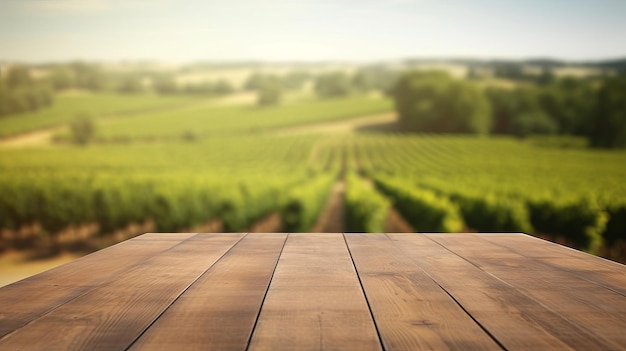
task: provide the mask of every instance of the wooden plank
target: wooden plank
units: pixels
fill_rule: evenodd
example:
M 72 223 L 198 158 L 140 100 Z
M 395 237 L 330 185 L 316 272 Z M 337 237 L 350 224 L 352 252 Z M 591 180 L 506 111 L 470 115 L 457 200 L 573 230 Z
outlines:
M 626 297 L 626 265 L 604 259 L 599 258 L 595 256 L 544 240 L 527 235 L 497 234 L 499 235 L 485 235 L 480 237 L 495 244 L 506 248 L 532 260 L 537 260 L 558 269 L 565 270 L 582 278 L 617 292 Z
M 169 249 L 194 234 L 178 234 L 169 237 L 169 241 L 155 240 L 149 235 L 141 236 L 99 251 L 88 256 L 83 257 L 51 270 L 33 276 L 0 289 L 0 337 L 9 333 L 23 326 L 29 322 L 100 285 L 115 279 L 120 273 L 135 266 L 154 254 Z
M 500 346 L 438 285 L 385 235 L 359 234 L 346 234 L 345 237 L 379 331 L 385 350 L 416 350 L 420 349 L 441 350 L 463 349 L 482 350 L 501 350 Z
M 458 255 L 478 266 L 483 270 L 512 286 L 529 297 L 558 314 L 594 339 L 605 344 L 608 349 L 621 349 L 626 343 L 626 317 L 626 298 L 620 294 L 583 279 L 565 270 L 559 269 L 528 258 L 483 239 L 483 235 L 498 235 L 496 234 L 483 234 L 481 235 L 428 235 L 432 239 Z M 589 260 L 595 259 L 590 256 Z
M 347 350 L 381 350 L 381 345 L 369 310 L 342 234 L 290 234 L 285 245 L 254 331 L 249 349 L 254 350 Z
M 245 350 L 279 256 L 287 236 L 286 234 L 249 234 L 191 286 L 137 341 L 131 349 L 136 350 Z
M 579 349 L 591 350 L 611 348 L 607 344 L 597 340 L 550 309 L 530 298 L 512 286 L 488 273 L 461 257 L 453 253 L 423 234 L 388 234 L 389 238 L 445 290 L 485 329 L 508 350 L 556 350 Z
M 100 286 L 82 295 L 7 335 L 0 342 L 0 349 L 40 350 L 44 349 L 65 350 L 124 350 L 193 282 L 242 237 L 242 234 L 198 234 L 167 250 L 119 274 L 115 280 Z

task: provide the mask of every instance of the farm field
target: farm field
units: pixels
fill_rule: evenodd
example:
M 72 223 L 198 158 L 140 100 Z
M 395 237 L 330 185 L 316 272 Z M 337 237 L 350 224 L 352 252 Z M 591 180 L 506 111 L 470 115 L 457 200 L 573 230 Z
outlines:
M 338 227 L 346 231 L 390 231 L 389 217 L 398 218 L 414 232 L 526 232 L 623 262 L 623 241 L 626 217 L 626 152 L 573 148 L 544 147 L 528 139 L 378 132 L 355 132 L 356 128 L 344 128 L 349 121 L 362 121 L 364 116 L 389 113 L 393 105 L 388 99 L 362 96 L 331 100 L 300 99 L 272 107 L 221 104 L 207 100 L 177 97 L 163 100 L 143 96 L 138 102 L 108 95 L 88 97 L 95 116 L 127 113 L 123 118 L 96 118 L 98 129 L 96 142 L 84 147 L 63 143 L 37 147 L 0 149 L 0 251 L 19 249 L 43 242 L 56 250 L 93 250 L 113 242 L 99 239 L 116 236 L 121 240 L 145 230 L 165 232 L 188 231 L 247 231 L 254 227 L 270 231 L 306 232 L 319 227 L 318 219 L 331 203 L 345 215 Z M 57 111 L 77 111 L 86 100 L 68 97 L 49 109 L 25 116 L 24 125 L 0 124 L 2 136 L 61 124 L 69 117 Z M 84 239 L 100 240 L 98 245 L 74 245 Z M 343 125 L 339 132 L 328 133 L 333 122 Z
M 67 123 L 79 113 L 91 115 L 97 118 L 116 116 L 123 116 L 141 111 L 163 110 L 197 102 L 198 97 L 178 96 L 160 96 L 148 94 L 129 95 L 110 93 L 86 93 L 60 95 L 51 107 L 14 116 L 0 118 L 0 137 L 5 137 L 17 134 L 48 128 L 60 126 Z

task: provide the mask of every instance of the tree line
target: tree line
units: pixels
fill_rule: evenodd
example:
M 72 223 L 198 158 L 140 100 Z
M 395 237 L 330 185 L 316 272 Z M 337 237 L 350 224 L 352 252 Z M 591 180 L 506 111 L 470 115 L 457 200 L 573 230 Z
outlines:
M 391 90 L 403 129 L 415 132 L 497 134 L 508 134 L 524 137 L 537 134 L 586 136 L 592 146 L 609 148 L 626 147 L 626 73 L 622 72 L 611 76 L 580 78 L 567 77 L 557 78 L 545 72 L 535 77 L 533 83 L 519 84 L 515 88 L 485 87 L 472 79 L 466 80 L 454 79 L 444 72 L 436 71 L 413 71 L 404 73 Z M 528 77 L 506 70 L 509 78 L 528 81 Z
M 344 71 L 329 71 L 315 74 L 304 71 L 295 71 L 282 75 L 266 73 L 253 73 L 244 84 L 244 89 L 250 91 L 256 91 L 258 95 L 258 104 L 262 106 L 279 104 L 282 99 L 283 92 L 290 90 L 301 90 L 307 82 L 312 81 L 312 87 L 316 96 L 323 99 L 328 99 L 345 97 L 355 93 L 362 93 L 372 91 L 380 91 L 388 93 L 399 75 L 398 71 L 387 68 L 383 66 L 374 65 L 362 67 L 351 73 Z
M 2 117 L 25 112 L 34 111 L 52 104 L 54 99 L 53 93 L 51 87 L 45 82 L 40 82 L 33 79 L 28 69 L 21 66 L 16 66 L 9 69 L 3 69 L 0 72 L 0 117 Z

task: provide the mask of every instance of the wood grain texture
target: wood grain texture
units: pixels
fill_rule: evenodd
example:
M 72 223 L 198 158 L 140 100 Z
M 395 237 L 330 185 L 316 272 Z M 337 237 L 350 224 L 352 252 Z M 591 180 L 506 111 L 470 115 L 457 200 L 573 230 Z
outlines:
M 381 337 L 385 350 L 453 350 L 457 349 L 472 350 L 501 350 L 497 343 L 439 286 L 419 267 L 408 257 L 385 235 L 357 234 L 346 234 L 345 237 L 361 280 Z
M 603 343 L 609 349 L 620 349 L 626 345 L 626 298 L 622 295 L 581 278 L 571 272 L 548 265 L 536 260 L 531 260 L 513 251 L 501 247 L 483 239 L 486 234 L 465 236 L 457 235 L 432 235 L 431 238 L 445 247 L 510 285 L 522 293 L 555 312 L 583 331 L 593 339 Z
M 476 266 L 462 257 L 453 253 L 424 234 L 389 234 L 388 236 L 419 266 L 423 269 L 462 306 L 479 323 L 508 350 L 557 350 L 580 349 L 586 350 L 611 349 L 604 343 L 596 340 L 590 335 L 545 306 L 522 293 L 512 286 Z M 458 234 L 459 239 L 467 234 Z M 455 234 L 439 234 L 443 235 L 457 235 Z
M 483 235 L 481 238 L 502 247 L 515 252 L 525 257 L 530 260 L 535 260 L 559 269 L 567 271 L 589 281 L 617 292 L 626 297 L 626 266 L 613 261 L 602 259 L 598 257 L 537 238 L 527 235 L 503 234 L 498 235 Z
M 153 255 L 168 249 L 180 242 L 192 236 L 194 234 L 174 234 L 177 236 L 158 234 L 147 234 L 99 251 L 56 268 L 33 276 L 0 289 L 0 337 L 12 332 L 33 320 L 75 298 L 82 295 L 96 287 L 116 279 L 119 274 L 141 263 Z M 169 241 L 163 241 L 167 236 Z
M 73 262 L 0 289 L 0 350 L 124 350 L 194 349 L 250 350 L 381 350 L 448 349 L 567 350 L 620 350 L 626 343 L 626 266 L 521 234 L 234 234 L 147 234 L 87 256 Z
M 369 310 L 342 234 L 290 234 L 278 264 L 251 340 L 250 350 L 381 350 L 381 345 Z
M 249 234 L 191 286 L 133 345 L 132 350 L 245 350 L 276 264 L 287 236 L 286 234 Z
M 222 234 L 197 234 L 152 257 L 145 259 L 140 263 L 118 274 L 115 280 L 95 288 L 7 335 L 0 340 L 0 349 L 41 350 L 121 350 L 126 348 L 195 280 L 240 239 L 242 235 Z M 113 256 L 110 261 L 118 262 Z

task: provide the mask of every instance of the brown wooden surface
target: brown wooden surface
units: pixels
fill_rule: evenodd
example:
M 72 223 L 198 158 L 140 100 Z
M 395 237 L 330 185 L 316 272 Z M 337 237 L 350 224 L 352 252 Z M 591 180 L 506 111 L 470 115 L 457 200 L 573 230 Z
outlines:
M 463 349 L 492 350 L 500 348 L 430 276 L 403 253 L 402 249 L 397 246 L 384 235 L 360 234 L 346 235 L 346 240 L 348 244 L 380 333 L 385 350 L 416 350 L 420 349 L 443 350 L 450 348 Z
M 291 234 L 285 245 L 255 329 L 250 347 L 251 350 L 316 350 L 329 349 L 380 350 L 381 348 L 374 324 L 342 234 Z
M 521 234 L 258 234 L 146 234 L 0 289 L 0 350 L 193 350 L 200 349 L 223 350 L 335 350 L 502 349 L 510 350 L 623 349 L 626 344 L 626 266 Z
M 287 236 L 286 234 L 268 234 L 262 235 L 247 236 L 189 288 L 139 339 L 133 346 L 132 350 L 199 350 L 203 349 L 226 350 L 244 350 L 247 345 L 277 262 Z

